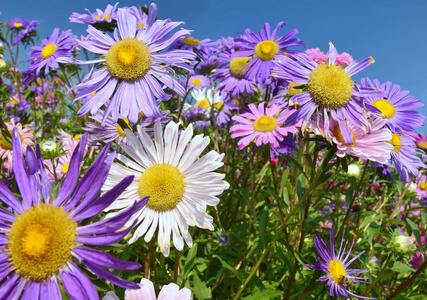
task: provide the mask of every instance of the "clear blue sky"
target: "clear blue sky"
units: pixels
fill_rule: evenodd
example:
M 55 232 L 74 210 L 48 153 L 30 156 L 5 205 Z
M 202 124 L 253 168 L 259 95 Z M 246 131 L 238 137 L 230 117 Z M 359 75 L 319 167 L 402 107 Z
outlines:
M 427 0 L 358 0 L 354 1 L 346 0 L 325 1 L 318 0 L 294 1 L 217 0 L 156 0 L 159 18 L 169 18 L 175 21 L 184 21 L 186 29 L 194 30 L 193 34 L 197 39 L 209 38 L 213 40 L 228 36 L 236 37 L 238 32 L 250 28 L 255 32 L 259 31 L 266 21 L 274 28 L 280 20 L 288 24 L 278 33 L 283 36 L 289 29 L 297 28 L 300 32 L 299 36 L 306 44 L 307 48 L 319 47 L 325 53 L 328 49 L 328 42 L 332 41 L 339 52 L 349 52 L 357 61 L 371 55 L 376 61 L 373 65 L 357 75 L 380 79 L 381 83 L 389 80 L 399 85 L 427 105 Z M 8 1 L 4 0 L 0 9 L 2 22 L 15 17 L 20 17 L 30 20 L 38 20 L 40 24 L 38 29 L 43 37 L 50 35 L 56 26 L 62 30 L 71 29 L 76 35 L 85 34 L 86 25 L 70 23 L 68 19 L 72 12 L 84 13 L 85 7 L 92 11 L 96 8 L 105 9 L 106 5 L 116 3 L 99 0 L 59 0 L 55 1 L 41 0 L 24 0 Z M 119 6 L 143 5 L 150 2 L 125 1 L 120 1 Z M 427 107 L 423 107 L 420 112 L 427 116 Z M 427 134 L 427 125 L 419 131 Z

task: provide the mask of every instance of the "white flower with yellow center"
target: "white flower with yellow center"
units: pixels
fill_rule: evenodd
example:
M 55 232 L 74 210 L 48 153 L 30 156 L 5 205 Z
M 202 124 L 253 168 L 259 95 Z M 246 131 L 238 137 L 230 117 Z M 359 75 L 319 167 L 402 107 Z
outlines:
M 205 89 L 198 90 L 196 89 L 192 90 L 191 95 L 196 101 L 197 102 L 193 105 L 202 107 L 207 110 L 207 114 L 209 114 L 212 105 L 216 108 L 214 109 L 220 110 L 223 104 L 221 99 L 222 97 L 220 92 L 217 92 L 212 89 L 208 89 L 204 88 Z
M 107 215 L 107 218 L 113 217 L 133 204 L 135 200 L 149 196 L 149 200 L 146 206 L 133 216 L 125 226 L 130 226 L 136 219 L 138 224 L 129 244 L 134 242 L 143 235 L 145 241 L 149 243 L 158 227 L 158 243 L 161 251 L 165 256 L 169 256 L 171 233 L 174 246 L 177 250 L 182 250 L 185 241 L 190 248 L 192 244 L 192 238 L 188 231 L 188 226 L 195 226 L 206 229 L 213 230 L 212 217 L 206 213 L 207 205 L 214 206 L 220 202 L 217 196 L 230 186 L 223 180 L 224 174 L 212 172 L 223 165 L 222 159 L 224 155 L 213 151 L 201 157 L 201 153 L 208 146 L 210 139 L 199 134 L 193 138 L 193 129 L 191 124 L 185 131 L 178 132 L 178 124 L 171 122 L 166 126 L 163 134 L 161 124 L 157 121 L 154 127 L 154 143 L 148 134 L 140 128 L 134 133 L 125 128 L 128 146 L 122 145 L 125 155 L 118 155 L 117 159 L 122 163 L 114 163 L 102 190 L 108 190 L 123 178 L 131 174 L 135 176 L 131 185 L 105 211 L 118 210 Z

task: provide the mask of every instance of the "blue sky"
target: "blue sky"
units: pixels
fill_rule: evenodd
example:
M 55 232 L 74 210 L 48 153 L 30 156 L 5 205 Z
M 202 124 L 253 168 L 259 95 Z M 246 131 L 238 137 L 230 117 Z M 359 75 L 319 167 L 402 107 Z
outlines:
M 345 0 L 327 1 L 313 0 L 299 1 L 214 0 L 162 0 L 154 2 L 158 5 L 158 18 L 169 18 L 175 21 L 184 21 L 186 29 L 194 30 L 193 36 L 200 39 L 209 38 L 213 40 L 228 36 L 236 37 L 238 32 L 250 28 L 255 32 L 260 31 L 265 21 L 270 23 L 273 29 L 280 20 L 287 24 L 278 34 L 283 35 L 291 29 L 296 28 L 300 31 L 298 37 L 302 39 L 308 48 L 318 47 L 325 53 L 328 49 L 328 42 L 332 41 L 339 52 L 349 52 L 357 61 L 372 55 L 376 62 L 369 68 L 358 74 L 362 77 L 376 78 L 382 82 L 389 81 L 400 85 L 403 90 L 409 90 L 414 97 L 427 105 L 427 1 L 423 0 L 400 1 L 392 0 L 361 0 L 353 1 Z M 70 23 L 68 19 L 72 12 L 84 13 L 85 7 L 92 11 L 96 8 L 105 9 L 106 5 L 117 3 L 108 1 L 96 0 L 87 1 L 79 0 L 65 1 L 31 0 L 9 1 L 0 8 L 2 21 L 6 21 L 14 17 L 20 17 L 30 20 L 38 20 L 40 24 L 38 29 L 43 38 L 50 35 L 56 26 L 62 30 L 71 29 L 76 35 L 85 34 L 86 25 Z M 144 5 L 150 2 L 120 1 L 119 6 Z M 423 107 L 420 112 L 427 116 L 427 107 Z M 427 134 L 427 125 L 419 131 Z

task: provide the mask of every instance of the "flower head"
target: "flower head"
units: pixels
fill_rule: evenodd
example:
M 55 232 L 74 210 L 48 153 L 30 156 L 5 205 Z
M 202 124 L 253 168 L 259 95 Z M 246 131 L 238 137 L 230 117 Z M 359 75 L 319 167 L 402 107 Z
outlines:
M 94 286 L 77 264 L 82 264 L 95 274 L 123 288 L 139 288 L 135 283 L 123 280 L 104 268 L 113 268 L 127 270 L 135 270 L 141 267 L 136 263 L 119 260 L 90 246 L 102 246 L 117 242 L 127 234 L 131 228 L 122 230 L 124 224 L 136 210 L 145 205 L 147 199 L 138 202 L 115 218 L 88 223 L 88 219 L 96 215 L 112 202 L 129 184 L 133 178 L 127 177 L 102 196 L 96 198 L 114 159 L 114 154 L 107 156 L 109 147 L 104 148 L 79 182 L 80 165 L 82 161 L 86 135 L 84 135 L 71 160 L 69 171 L 57 195 L 51 194 L 49 182 L 43 164 L 39 148 L 34 152 L 29 148 L 24 162 L 17 128 L 12 135 L 13 143 L 13 169 L 20 194 L 19 199 L 2 183 L 0 183 L 0 199 L 8 209 L 1 209 L 2 221 L 1 246 L 3 250 L 0 256 L 0 262 L 5 271 L 1 273 L 0 298 L 16 299 L 22 294 L 22 299 L 61 299 L 61 294 L 58 277 L 68 296 L 75 299 L 84 295 L 89 299 L 98 299 L 98 294 Z
M 343 243 L 344 239 L 342 237 L 338 254 L 336 254 L 334 240 L 335 236 L 334 227 L 330 231 L 330 245 L 329 249 L 321 238 L 319 233 L 316 231 L 316 237 L 314 240 L 314 244 L 320 257 L 316 259 L 315 266 L 311 265 L 305 265 L 309 268 L 320 271 L 325 272 L 327 276 L 319 278 L 320 281 L 327 281 L 327 285 L 330 286 L 330 296 L 336 296 L 338 299 L 341 295 L 349 300 L 349 295 L 362 299 L 377 299 L 373 298 L 365 297 L 354 294 L 351 290 L 351 283 L 354 282 L 368 284 L 367 278 L 357 276 L 357 274 L 369 272 L 368 270 L 362 269 L 349 269 L 348 267 L 359 257 L 366 251 L 363 251 L 351 259 L 349 261 L 350 254 L 354 244 L 354 240 L 352 243 L 346 255 L 345 250 L 347 247 L 348 242 L 347 240 L 343 248 Z
M 137 228 L 129 242 L 133 244 L 139 237 L 144 236 L 145 241 L 150 241 L 158 228 L 158 243 L 161 251 L 165 256 L 169 256 L 171 233 L 175 249 L 183 250 L 184 240 L 190 248 L 192 244 L 192 238 L 188 231 L 188 226 L 196 226 L 201 228 L 213 230 L 212 217 L 206 213 L 206 207 L 218 204 L 219 200 L 217 196 L 230 186 L 227 182 L 223 181 L 224 175 L 213 171 L 223 165 L 222 161 L 223 156 L 212 150 L 204 156 L 200 155 L 209 143 L 210 139 L 199 134 L 193 138 L 193 129 L 191 125 L 179 133 L 178 124 L 171 122 L 166 126 L 163 132 L 160 122 L 156 122 L 154 129 L 154 144 L 148 134 L 138 126 L 138 131 L 134 133 L 129 130 L 125 130 L 128 146 L 122 145 L 125 154 L 117 157 L 120 162 L 113 165 L 103 189 L 108 190 L 126 175 L 134 175 L 135 179 L 126 191 L 112 204 L 106 210 L 120 210 L 107 215 L 107 217 L 114 217 L 123 210 L 128 208 L 136 200 L 149 196 L 148 204 L 131 218 L 127 224 L 131 226 L 136 219 Z
M 22 18 L 14 18 L 7 22 L 7 26 L 8 26 L 13 29 L 19 29 L 27 27 L 29 23 L 29 21 Z
M 81 14 L 74 12 L 73 12 L 69 18 L 70 22 L 78 23 L 83 24 L 92 24 L 100 22 L 106 22 L 110 23 L 117 18 L 117 14 L 115 11 L 117 7 L 118 3 L 117 3 L 113 6 L 109 4 L 108 4 L 105 10 L 98 9 L 94 12 L 93 13 L 87 9 L 85 10 L 90 14 Z

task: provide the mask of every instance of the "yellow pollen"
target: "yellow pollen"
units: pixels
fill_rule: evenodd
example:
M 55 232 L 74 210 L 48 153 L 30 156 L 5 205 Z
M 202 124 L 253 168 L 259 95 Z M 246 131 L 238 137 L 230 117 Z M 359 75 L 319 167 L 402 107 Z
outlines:
M 138 25 L 138 29 L 140 29 L 144 26 L 144 22 L 139 22 Z
M 258 118 L 257 118 L 253 124 L 254 130 L 258 132 L 268 132 L 272 131 L 277 128 L 277 124 L 278 125 L 277 121 L 274 117 L 268 116 L 263 116 Z
M 98 19 L 101 17 L 98 15 L 93 18 Z
M 80 140 L 81 136 L 82 135 L 76 135 L 72 138 L 76 141 Z
M 215 103 L 214 107 L 215 105 L 215 107 L 218 111 L 222 111 L 224 107 L 224 104 L 222 102 L 219 102 Z
M 22 27 L 22 23 L 20 22 L 15 22 L 14 24 L 14 28 L 15 27 L 17 28 Z
M 47 44 L 43 49 L 41 53 L 41 57 L 44 59 L 46 59 L 50 57 L 56 52 L 57 48 L 56 44 Z
M 342 284 L 341 276 L 347 276 L 345 269 L 343 265 L 340 261 L 334 260 L 330 261 L 330 262 L 328 266 L 329 276 L 338 284 Z
M 354 147 L 356 143 L 356 140 L 354 135 L 351 131 L 353 143 L 349 145 L 345 144 L 344 138 L 342 133 L 338 124 L 337 124 L 332 131 L 333 135 L 339 143 L 340 141 L 341 145 L 343 145 L 349 147 Z
M 210 101 L 209 103 L 208 99 L 205 98 L 205 99 L 200 100 L 196 102 L 195 106 L 198 107 L 196 106 L 200 106 L 206 109 L 209 109 L 210 105 Z
M 235 57 L 230 60 L 229 68 L 232 75 L 238 78 L 243 78 L 245 74 L 248 70 L 249 66 L 248 65 L 245 69 L 244 66 L 250 61 L 251 57 Z
M 377 100 L 373 102 L 372 105 L 381 111 L 385 117 L 389 119 L 395 116 L 395 107 L 389 102 L 385 100 Z
M 422 190 L 427 190 L 427 182 L 423 181 L 419 183 L 418 187 Z
M 421 141 L 417 143 L 417 146 L 422 149 L 425 150 L 427 150 L 427 142 L 425 141 Z
M 159 163 L 151 166 L 143 172 L 138 182 L 138 189 L 139 197 L 141 198 L 149 196 L 149 200 L 147 206 L 152 209 L 158 211 L 164 211 L 174 209 L 179 202 L 180 202 L 185 191 L 185 177 L 180 170 L 176 167 L 166 163 Z
M 64 164 L 61 170 L 61 172 L 66 173 L 68 172 L 69 166 L 69 162 L 65 163 L 67 164 Z
M 127 128 L 122 128 L 118 123 L 116 128 L 117 132 L 117 133 L 123 137 L 125 137 L 126 136 L 124 130 L 125 129 Z M 127 130 L 128 129 L 132 130 L 131 129 L 129 124 L 129 120 L 126 118 L 123 119 L 123 120 L 128 126 Z
M 125 81 L 134 81 L 143 77 L 151 66 L 151 56 L 147 46 L 142 42 L 135 38 L 127 38 L 118 42 L 112 46 L 106 55 L 106 63 L 109 71 L 112 76 Z
M 47 204 L 42 204 L 31 208 L 18 216 L 14 222 L 8 235 L 7 250 L 10 257 L 12 268 L 16 270 L 19 274 L 27 279 L 38 281 L 43 281 L 52 276 L 56 275 L 59 271 L 71 258 L 72 248 L 77 244 L 75 242 L 77 225 L 63 207 L 57 207 Z
M 201 45 L 200 41 L 198 39 L 190 37 L 187 37 L 183 39 L 183 42 L 188 45 L 195 46 Z
M 195 86 L 201 86 L 203 83 L 201 79 L 197 78 L 193 79 L 192 78 L 191 83 Z
M 102 17 L 105 19 L 106 19 L 110 18 L 110 14 L 107 14 Z
M 402 145 L 401 140 L 399 134 L 393 133 L 392 134 L 392 138 L 388 143 L 392 144 L 394 149 L 394 152 L 399 153 L 401 149 Z
M 312 72 L 308 80 L 308 90 L 312 96 L 314 101 L 320 105 L 326 107 L 331 107 L 336 108 L 341 107 L 347 104 L 351 97 L 353 89 L 353 82 L 351 78 L 341 66 L 331 65 L 324 63 L 320 63 Z
M 279 48 L 278 44 L 274 41 L 269 40 L 265 40 L 258 43 L 255 48 L 255 55 L 262 60 L 266 61 L 267 60 L 272 60 L 275 55 L 277 55 Z

